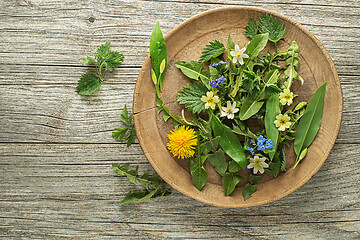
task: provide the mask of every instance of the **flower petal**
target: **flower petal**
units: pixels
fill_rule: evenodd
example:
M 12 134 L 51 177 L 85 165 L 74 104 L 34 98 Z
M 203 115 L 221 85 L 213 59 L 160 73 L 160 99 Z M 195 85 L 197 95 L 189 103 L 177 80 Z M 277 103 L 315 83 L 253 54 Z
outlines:
M 237 59 L 237 58 L 233 57 L 232 61 L 234 65 L 235 63 L 236 65 Z
M 235 47 L 235 52 L 239 52 L 240 50 L 239 46 L 236 44 Z

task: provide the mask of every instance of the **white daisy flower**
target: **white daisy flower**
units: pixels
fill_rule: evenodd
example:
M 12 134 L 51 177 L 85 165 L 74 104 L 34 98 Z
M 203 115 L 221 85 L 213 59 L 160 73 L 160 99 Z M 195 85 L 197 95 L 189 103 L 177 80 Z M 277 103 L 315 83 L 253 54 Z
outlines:
M 232 62 L 234 63 L 232 64 L 236 64 L 236 62 L 239 62 L 241 66 L 242 65 L 244 64 L 243 58 L 248 58 L 250 57 L 246 54 L 244 54 L 244 53 L 246 49 L 245 47 L 241 49 L 240 49 L 238 45 L 235 45 L 235 47 L 234 51 L 230 51 L 230 53 L 233 58 Z
M 253 168 L 253 173 L 256 174 L 259 172 L 262 174 L 264 173 L 264 168 L 268 168 L 270 166 L 265 162 L 266 160 L 266 158 L 260 158 L 260 157 L 256 155 L 252 158 L 250 158 L 250 164 L 246 167 L 249 169 Z
M 220 118 L 221 117 L 227 116 L 228 119 L 232 119 L 234 118 L 234 114 L 238 112 L 239 110 L 240 109 L 236 108 L 236 102 L 232 102 L 234 103 L 232 105 L 230 101 L 227 101 L 227 107 L 222 107 L 221 112 Z
M 201 101 L 205 102 L 205 109 L 208 109 L 210 107 L 211 109 L 215 109 L 216 104 L 219 102 L 219 98 L 218 96 L 214 96 L 214 93 L 212 91 L 208 91 L 206 94 L 206 96 L 202 96 L 201 99 Z

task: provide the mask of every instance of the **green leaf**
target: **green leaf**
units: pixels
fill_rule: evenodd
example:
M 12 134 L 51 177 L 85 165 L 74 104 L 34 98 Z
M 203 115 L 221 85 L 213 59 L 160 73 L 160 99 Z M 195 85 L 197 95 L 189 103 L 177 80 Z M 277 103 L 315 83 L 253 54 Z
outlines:
M 164 122 L 168 122 L 166 121 L 171 117 L 167 111 L 163 111 L 163 116 Z
M 225 47 L 223 43 L 222 43 L 217 40 L 213 40 L 215 41 L 210 42 L 209 41 L 210 45 L 206 45 L 202 53 L 202 55 L 200 58 L 200 62 L 203 62 L 201 63 L 208 61 L 212 58 L 218 57 L 220 55 L 225 51 Z
M 252 194 L 256 191 L 257 187 L 257 185 L 246 184 L 246 185 L 242 193 L 243 195 L 243 197 L 245 201 L 252 197 Z
M 126 128 L 114 128 L 115 131 L 112 132 L 112 136 L 115 140 L 116 139 L 122 140 L 125 136 L 129 129 L 129 127 L 124 127 Z
M 242 169 L 239 164 L 238 164 L 234 161 L 230 161 L 229 164 L 229 172 L 231 173 L 235 173 L 241 170 Z
M 261 179 L 262 179 L 264 175 L 256 175 L 250 174 L 249 180 L 251 185 L 255 183 Z
M 303 149 L 308 148 L 313 141 L 320 127 L 323 113 L 324 105 L 324 101 L 326 89 L 326 83 L 324 83 L 315 93 L 312 97 L 307 107 L 303 116 L 300 120 L 297 128 L 294 145 L 294 150 L 296 154 L 298 159 L 300 154 Z
M 279 130 L 275 127 L 274 121 L 276 120 L 276 116 L 280 114 L 281 112 L 280 110 L 279 95 L 277 94 L 271 96 L 268 100 L 266 104 L 266 108 L 265 119 L 264 118 L 265 125 L 266 135 L 273 143 L 273 150 L 277 151 L 276 150 L 279 133 Z M 270 159 L 273 159 L 275 152 L 270 152 L 269 155 Z
M 148 190 L 149 190 L 149 180 L 148 182 L 149 178 L 149 173 L 147 172 L 145 173 L 141 176 L 139 180 L 140 180 L 141 184 Z
M 245 35 L 250 38 L 253 39 L 257 33 L 258 31 L 258 27 L 256 21 L 254 19 L 250 18 L 248 24 L 245 29 Z
M 307 102 L 299 102 L 301 103 L 297 104 L 293 111 L 294 112 L 298 111 L 304 108 L 307 104 Z
M 190 172 L 192 176 L 192 180 L 195 186 L 198 190 L 201 190 L 206 183 L 208 178 L 208 175 L 204 167 L 203 166 L 204 163 L 207 158 L 207 155 L 201 155 L 199 151 L 197 151 L 196 156 L 195 158 L 190 158 Z
M 264 33 L 269 33 L 269 40 L 275 43 L 284 37 L 285 32 L 286 28 L 285 28 L 283 23 L 282 23 L 276 18 L 270 15 L 266 15 L 268 14 L 260 16 L 259 29 L 261 33 L 266 34 Z
M 212 165 L 213 165 L 215 170 L 222 176 L 224 175 L 227 169 L 228 165 L 227 161 L 226 160 L 224 151 L 221 149 L 215 152 L 215 153 L 208 156 L 208 159 Z
M 221 147 L 227 155 L 237 163 L 244 169 L 247 165 L 247 161 L 244 149 L 236 135 L 230 128 L 221 123 L 217 116 L 215 116 L 211 111 L 212 122 L 212 126 L 214 133 L 216 136 L 220 136 L 220 143 L 219 143 Z
M 281 163 L 280 167 L 281 171 L 285 171 L 286 164 L 286 160 L 285 149 L 283 145 L 280 145 L 278 148 L 279 155 L 281 162 Z
M 207 91 L 207 89 L 202 83 L 198 82 L 194 82 L 194 83 L 188 85 L 187 87 L 183 87 L 182 89 L 183 90 L 178 92 L 178 95 L 177 100 L 180 104 L 184 104 L 186 108 L 196 114 L 201 112 L 205 110 L 205 102 L 201 101 L 201 97 L 206 95 Z
M 77 85 L 76 90 L 79 94 L 84 95 L 90 95 L 101 87 L 101 83 L 96 75 L 92 73 L 84 73 L 78 82 L 78 87 Z
M 252 59 L 255 59 L 258 55 L 260 51 L 264 49 L 267 43 L 269 38 L 269 34 L 267 33 L 265 34 L 259 34 L 254 37 L 250 42 L 247 47 L 244 53 L 250 55 L 248 56 Z
M 250 71 L 244 71 L 244 76 L 242 81 L 241 86 L 253 96 L 257 96 L 260 92 L 260 85 L 261 77 L 257 76 L 254 72 Z
M 200 145 L 201 152 L 205 153 L 203 154 L 208 154 L 210 152 L 215 152 L 217 149 L 219 144 L 220 138 L 219 136 L 218 136 L 214 138 L 205 142 Z M 210 132 L 211 130 L 211 125 L 210 127 Z
M 105 71 L 110 72 L 111 72 L 118 67 L 123 62 L 124 58 L 123 54 L 116 51 L 110 51 L 110 52 L 107 56 L 103 58 L 103 62 L 105 67 Z
M 87 56 L 89 57 L 83 58 L 82 63 L 82 65 L 86 65 L 90 63 L 94 63 L 95 61 L 95 59 L 91 57 Z
M 287 68 L 284 72 L 284 77 L 288 79 L 284 82 L 284 87 L 288 89 L 290 89 L 291 86 L 293 82 L 293 79 L 301 80 L 301 84 L 303 84 L 303 80 L 296 70 L 295 67 L 299 68 L 300 54 L 299 56 L 300 51 L 298 46 L 296 42 L 294 41 L 293 41 L 287 50 L 286 61 Z
M 135 142 L 135 139 L 136 133 L 134 128 L 131 128 L 129 136 L 126 138 L 127 142 L 127 147 L 128 147 Z
M 204 64 L 202 63 L 193 62 L 189 61 L 177 61 L 179 62 L 175 62 L 175 66 L 181 70 L 183 74 L 191 79 L 196 80 L 200 79 L 198 78 L 200 77 L 209 80 L 209 78 L 205 75 L 201 73 L 201 71 L 203 67 Z
M 225 196 L 229 196 L 235 189 L 236 186 L 241 180 L 243 178 L 236 173 L 225 173 L 225 174 L 222 179 L 223 187 L 225 191 Z
M 127 108 L 126 103 L 122 111 L 122 114 L 120 116 L 122 122 L 127 125 L 130 125 L 130 121 L 129 120 Z
M 226 45 L 227 45 L 228 63 L 229 62 L 233 61 L 232 60 L 232 57 L 230 53 L 230 51 L 234 49 L 235 47 L 235 45 L 230 35 L 231 34 L 229 34 Z
M 120 206 L 126 204 L 136 202 L 140 202 L 149 199 L 154 196 L 157 191 L 158 190 L 154 190 L 150 192 L 145 190 L 143 191 L 133 192 L 129 192 L 122 201 L 121 200 Z
M 157 22 L 153 30 L 150 41 L 150 52 L 153 69 L 156 75 L 160 89 L 162 89 L 162 83 L 165 75 L 167 63 L 167 50 L 165 41 L 162 32 L 160 28 L 160 24 L 161 23 Z M 164 72 L 160 74 L 160 68 L 161 64 L 164 59 L 165 59 L 165 67 L 163 71 Z
M 261 108 L 264 103 L 265 102 L 259 102 L 255 100 L 250 96 L 252 95 L 248 95 L 241 107 L 239 112 L 240 120 L 243 121 L 248 119 L 252 116 L 256 114 Z
M 98 49 L 97 50 L 98 55 L 101 57 L 105 57 L 109 52 L 111 43 L 110 42 L 106 42 L 105 44 L 100 45 Z

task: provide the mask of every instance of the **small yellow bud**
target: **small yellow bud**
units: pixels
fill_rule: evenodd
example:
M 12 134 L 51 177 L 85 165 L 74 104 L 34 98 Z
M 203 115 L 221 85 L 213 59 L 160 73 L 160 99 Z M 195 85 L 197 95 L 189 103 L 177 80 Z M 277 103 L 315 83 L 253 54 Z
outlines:
M 162 74 L 164 72 L 166 64 L 166 60 L 164 59 L 163 59 L 160 65 L 160 74 Z
M 151 70 L 151 74 L 152 80 L 156 86 L 157 83 L 157 79 L 155 71 L 152 69 Z

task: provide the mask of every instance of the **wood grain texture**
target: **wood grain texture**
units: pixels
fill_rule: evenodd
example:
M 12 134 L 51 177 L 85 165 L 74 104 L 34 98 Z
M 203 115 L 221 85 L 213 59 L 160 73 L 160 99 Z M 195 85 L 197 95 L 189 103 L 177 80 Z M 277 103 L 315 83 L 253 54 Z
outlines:
M 360 237 L 360 195 L 359 191 L 360 173 L 357 161 L 360 154 L 360 101 L 359 88 L 360 27 L 359 16 L 360 2 L 356 0 L 337 1 L 333 0 L 302 0 L 280 1 L 267 0 L 247 1 L 199 0 L 177 1 L 76 1 L 6 0 L 0 2 L 0 219 L 0 238 L 7 239 L 252 239 L 355 239 Z M 332 58 L 339 73 L 344 97 L 344 107 L 342 125 L 335 146 L 325 164 L 311 180 L 298 190 L 283 199 L 262 206 L 243 209 L 225 209 L 208 206 L 176 192 L 170 197 L 121 207 L 117 205 L 129 190 L 133 190 L 133 185 L 112 171 L 111 163 L 137 163 L 143 172 L 151 169 L 138 144 L 129 148 L 111 138 L 112 129 L 121 125 L 119 116 L 125 103 L 131 107 L 136 78 L 147 55 L 150 35 L 155 21 L 160 20 L 164 34 L 195 14 L 214 8 L 235 5 L 258 6 L 284 14 L 303 24 L 322 42 Z M 80 65 L 81 58 L 87 55 L 93 55 L 97 46 L 107 40 L 111 41 L 113 48 L 125 53 L 125 62 L 114 74 L 110 75 L 100 91 L 89 97 L 81 97 L 75 93 L 76 82 L 89 68 Z

